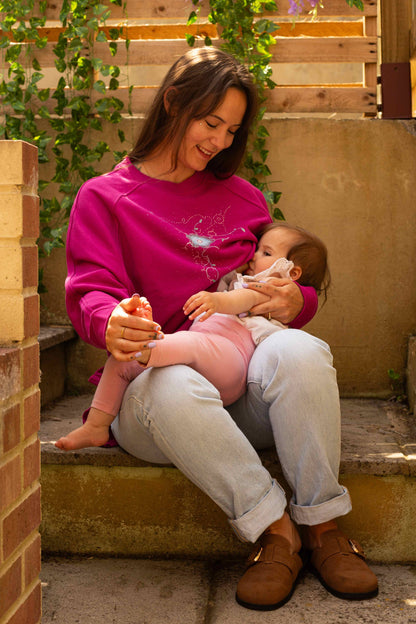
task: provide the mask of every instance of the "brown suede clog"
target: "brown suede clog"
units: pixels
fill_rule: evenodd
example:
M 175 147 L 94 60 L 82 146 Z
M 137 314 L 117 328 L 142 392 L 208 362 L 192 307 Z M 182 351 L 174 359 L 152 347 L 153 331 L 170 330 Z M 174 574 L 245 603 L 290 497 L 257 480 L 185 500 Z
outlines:
M 263 534 L 259 540 L 259 545 L 248 558 L 248 568 L 237 585 L 236 599 L 239 604 L 247 608 L 257 610 L 274 610 L 284 605 L 291 597 L 300 572 L 303 567 L 303 562 L 298 553 L 293 552 L 290 544 L 283 536 L 272 534 Z
M 348 600 L 363 600 L 375 597 L 378 593 L 378 582 L 375 575 L 366 564 L 364 552 L 358 542 L 347 538 L 339 529 L 324 532 L 320 537 L 321 545 L 311 550 L 310 562 L 312 570 L 326 589 L 336 597 Z

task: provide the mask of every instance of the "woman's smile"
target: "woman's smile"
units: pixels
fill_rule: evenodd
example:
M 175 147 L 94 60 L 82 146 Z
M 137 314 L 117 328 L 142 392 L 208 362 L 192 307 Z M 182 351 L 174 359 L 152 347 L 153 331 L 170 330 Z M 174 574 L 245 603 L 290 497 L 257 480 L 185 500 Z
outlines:
M 202 119 L 194 119 L 189 125 L 184 136 L 179 152 L 177 169 L 175 173 L 177 177 L 179 170 L 181 179 L 189 177 L 196 171 L 204 170 L 208 162 L 220 152 L 231 146 L 235 135 L 242 123 L 247 105 L 246 95 L 239 89 L 232 87 L 227 90 L 223 99 L 219 106 Z

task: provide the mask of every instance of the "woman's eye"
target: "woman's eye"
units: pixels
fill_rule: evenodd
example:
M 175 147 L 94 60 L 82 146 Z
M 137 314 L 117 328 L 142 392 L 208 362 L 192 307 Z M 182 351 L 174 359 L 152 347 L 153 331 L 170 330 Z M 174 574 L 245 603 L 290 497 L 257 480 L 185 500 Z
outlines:
M 215 124 L 212 124 L 206 120 L 205 120 L 208 127 L 214 129 L 217 127 Z
M 265 256 L 270 256 L 271 255 L 270 252 L 266 251 L 264 251 L 263 254 Z

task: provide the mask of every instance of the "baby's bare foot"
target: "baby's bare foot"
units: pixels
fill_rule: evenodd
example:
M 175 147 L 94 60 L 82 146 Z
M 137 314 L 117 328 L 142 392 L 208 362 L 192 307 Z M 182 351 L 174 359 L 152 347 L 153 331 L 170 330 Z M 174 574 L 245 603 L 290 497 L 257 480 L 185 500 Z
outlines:
M 146 298 L 135 295 L 134 297 L 137 297 L 138 301 L 137 307 L 134 313 L 135 316 L 138 316 L 149 320 L 153 320 L 152 309 L 150 304 Z
M 137 307 L 135 314 L 138 316 L 145 318 L 149 320 L 153 320 L 152 309 L 150 304 L 145 297 L 140 297 L 140 301 Z M 136 354 L 135 358 L 138 362 L 144 366 L 148 364 L 151 354 L 151 350 L 147 349 L 142 353 Z M 156 332 L 154 339 L 159 339 L 160 335 L 164 336 L 160 330 Z
M 135 358 L 141 365 L 146 366 L 148 363 L 151 355 L 151 351 L 149 350 L 145 350 L 144 353 L 136 354 L 136 356 Z
M 95 426 L 90 424 L 87 419 L 85 424 L 55 442 L 55 446 L 65 451 L 74 450 L 89 447 L 98 447 L 107 443 L 109 439 L 109 428 L 107 425 L 103 426 Z

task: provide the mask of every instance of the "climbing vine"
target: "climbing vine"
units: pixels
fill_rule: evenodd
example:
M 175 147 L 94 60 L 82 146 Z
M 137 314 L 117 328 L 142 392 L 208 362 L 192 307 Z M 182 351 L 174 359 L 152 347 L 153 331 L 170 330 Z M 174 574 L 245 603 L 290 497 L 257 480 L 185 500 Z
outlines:
M 283 215 L 277 205 L 281 195 L 279 191 L 270 190 L 267 179 L 271 172 L 267 164 L 268 152 L 266 142 L 269 135 L 267 128 L 262 122 L 266 109 L 265 104 L 267 89 L 273 89 L 276 83 L 272 80 L 272 70 L 270 64 L 272 56 L 271 47 L 276 43 L 273 34 L 279 26 L 272 21 L 262 16 L 264 12 L 277 12 L 277 6 L 275 0 L 256 0 L 249 2 L 242 0 L 210 0 L 210 12 L 208 18 L 211 23 L 217 24 L 221 32 L 222 43 L 221 47 L 248 67 L 257 85 L 260 103 L 259 111 L 252 131 L 251 140 L 243 165 L 245 175 L 250 182 L 262 191 L 276 219 L 283 219 Z M 198 18 L 200 10 L 200 0 L 192 0 L 194 7 L 188 18 L 188 25 L 194 23 Z M 187 35 L 188 44 L 192 46 L 195 42 L 195 36 Z M 205 45 L 212 45 L 211 40 L 206 36 Z
M 233 55 L 249 69 L 256 83 L 260 101 L 260 108 L 252 130 L 251 143 L 245 157 L 244 166 L 246 176 L 252 184 L 262 190 L 275 219 L 284 219 L 283 215 L 277 205 L 281 196 L 280 192 L 270 190 L 268 180 L 271 172 L 267 164 L 269 151 L 267 147 L 268 131 L 263 121 L 266 110 L 265 102 L 268 90 L 273 89 L 276 85 L 272 78 L 272 70 L 270 64 L 272 53 L 271 49 L 275 42 L 274 34 L 279 28 L 278 24 L 263 16 L 265 12 L 277 13 L 278 9 L 276 2 L 271 0 L 209 0 L 210 10 L 208 17 L 210 22 L 219 26 L 223 42 L 221 48 Z M 318 9 L 323 7 L 323 0 L 289 0 L 290 6 L 288 12 L 295 20 L 305 7 L 305 1 L 309 6 L 311 15 L 316 18 Z M 192 0 L 193 8 L 188 19 L 188 25 L 195 23 L 199 16 L 202 0 Z M 346 0 L 347 4 L 363 10 L 363 0 Z M 195 42 L 195 35 L 186 35 L 188 43 L 192 47 Z M 211 46 L 212 42 L 209 37 L 205 37 L 204 43 Z
M 0 129 L 0 137 L 7 139 L 19 139 L 31 142 L 38 147 L 38 161 L 45 164 L 52 157 L 56 169 L 51 180 L 39 180 L 40 210 L 40 235 L 39 246 L 40 256 L 49 255 L 53 249 L 64 245 L 64 237 L 73 201 L 81 183 L 97 174 L 96 164 L 110 148 L 104 138 L 92 139 L 103 130 L 103 120 L 118 125 L 124 104 L 114 94 L 119 85 L 120 68 L 115 64 L 107 64 L 94 54 L 94 47 L 97 42 L 107 43 L 111 58 L 115 56 L 123 28 L 103 28 L 112 11 L 97 0 L 63 0 L 59 17 L 62 26 L 57 42 L 53 45 L 54 63 L 58 76 L 54 89 L 39 86 L 44 76 L 37 55 L 48 43 L 46 35 L 42 36 L 46 21 L 46 1 L 24 0 L 0 0 L 1 29 L 0 49 L 9 71 L 0 80 L 0 92 L 3 123 Z M 119 160 L 125 153 L 114 151 L 114 159 Z M 121 142 L 125 141 L 124 132 L 117 130 Z M 109 0 L 120 7 L 122 0 Z M 39 289 L 43 290 L 42 275 Z M 48 185 L 53 185 L 48 196 Z M 94 91 L 99 97 L 92 98 Z M 128 49 L 129 42 L 126 38 L 125 43 Z

